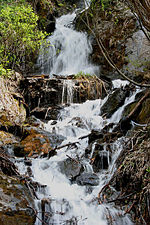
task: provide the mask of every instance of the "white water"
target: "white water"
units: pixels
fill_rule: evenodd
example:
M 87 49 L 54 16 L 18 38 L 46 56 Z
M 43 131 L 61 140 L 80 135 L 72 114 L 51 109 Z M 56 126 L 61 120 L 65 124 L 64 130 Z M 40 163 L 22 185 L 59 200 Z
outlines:
M 107 97 L 103 100 L 87 101 L 82 104 L 72 104 L 73 89 L 73 84 L 69 81 L 64 81 L 64 88 L 62 94 L 62 105 L 64 102 L 64 94 L 67 90 L 67 103 L 71 104 L 69 107 L 65 107 L 61 112 L 56 125 L 51 125 L 53 121 L 49 121 L 45 126 L 46 131 L 52 132 L 55 130 L 56 134 L 63 135 L 66 139 L 61 145 L 71 142 L 78 141 L 80 142 L 73 148 L 63 148 L 57 151 L 57 155 L 50 158 L 40 159 L 42 158 L 33 159 L 31 169 L 34 175 L 33 179 L 38 182 L 46 186 L 46 188 L 38 190 L 37 194 L 39 199 L 35 201 L 36 206 L 38 213 L 35 225 L 42 225 L 41 201 L 43 199 L 49 199 L 45 209 L 48 215 L 48 219 L 46 224 L 51 225 L 57 224 L 70 225 L 108 225 L 107 217 L 111 216 L 113 225 L 132 225 L 132 223 L 128 217 L 123 211 L 118 210 L 111 205 L 103 204 L 98 204 L 97 197 L 100 190 L 111 178 L 116 168 L 115 166 L 115 162 L 122 149 L 122 138 L 111 145 L 112 155 L 112 159 L 107 170 L 102 170 L 97 174 L 99 177 L 99 185 L 91 188 L 90 192 L 87 191 L 87 187 L 77 185 L 76 183 L 72 184 L 68 178 L 60 172 L 59 162 L 67 158 L 68 155 L 73 158 L 79 158 L 87 172 L 93 172 L 93 170 L 89 159 L 84 158 L 85 149 L 88 145 L 88 138 L 79 141 L 79 138 L 90 133 L 92 129 L 96 129 L 100 130 L 107 124 L 111 122 L 118 122 L 121 117 L 123 106 L 114 114 L 110 120 L 105 120 L 100 116 L 100 109 L 107 99 Z M 97 68 L 90 64 L 89 65 L 88 57 L 92 50 L 91 45 L 87 38 L 86 34 L 74 31 L 71 24 L 76 14 L 70 14 L 57 19 L 57 23 L 56 30 L 52 36 L 48 39 L 51 43 L 51 47 L 45 51 L 45 53 L 39 56 L 39 63 L 42 73 L 68 75 L 82 71 L 86 73 L 95 73 Z M 25 173 L 26 167 L 23 163 L 19 162 L 17 164 L 21 173 Z M 130 102 L 134 99 L 135 95 L 127 99 L 126 104 Z M 122 83 L 119 81 L 113 83 L 114 87 L 117 87 Z M 109 160 L 109 153 L 107 152 L 108 162 Z M 106 154 L 105 149 L 103 154 Z
M 40 68 L 40 72 L 43 73 L 52 75 L 54 74 L 61 75 L 65 75 L 78 74 L 76 73 L 83 71 L 81 72 L 92 74 L 96 74 L 98 70 L 98 67 L 93 65 L 89 63 L 89 56 L 92 52 L 92 47 L 90 42 L 87 37 L 87 34 L 85 33 L 78 32 L 73 29 L 72 23 L 76 15 L 75 13 L 71 13 L 73 14 L 64 15 L 57 19 L 56 22 L 56 29 L 53 34 L 47 40 L 50 44 L 49 48 L 46 48 L 44 51 L 43 48 L 40 57 L 39 55 L 38 61 L 37 63 Z
M 114 225 L 131 225 L 132 223 L 128 217 L 124 212 L 116 209 L 112 205 L 103 204 L 99 205 L 96 199 L 100 190 L 111 178 L 115 170 L 115 161 L 122 149 L 123 144 L 121 139 L 115 142 L 111 147 L 112 153 L 113 151 L 112 161 L 109 165 L 108 170 L 102 170 L 98 175 L 100 179 L 99 185 L 92 188 L 92 192 L 87 192 L 87 188 L 84 186 L 80 186 L 76 184 L 72 184 L 66 176 L 62 174 L 58 165 L 58 162 L 62 161 L 67 158 L 68 155 L 73 158 L 79 158 L 84 166 L 86 172 L 93 171 L 92 167 L 90 163 L 90 159 L 86 159 L 83 157 L 85 150 L 88 145 L 88 138 L 79 141 L 80 143 L 74 148 L 68 148 L 66 147 L 57 151 L 58 154 L 48 159 L 33 159 L 31 168 L 34 175 L 33 179 L 38 182 L 47 186 L 46 188 L 38 191 L 38 196 L 39 200 L 36 200 L 36 205 L 38 213 L 38 217 L 42 220 L 41 205 L 41 199 L 49 199 L 50 203 L 46 205 L 46 211 L 53 214 L 53 215 L 49 217 L 47 224 L 68 224 L 75 225 L 73 224 L 84 225 L 108 225 L 106 217 L 111 215 Z M 50 121 L 45 125 L 45 129 L 51 133 L 55 127 L 55 133 L 65 136 L 66 140 L 61 145 L 79 140 L 79 137 L 89 134 L 92 129 L 96 129 L 101 130 L 108 121 L 106 121 L 99 115 L 101 106 L 103 105 L 107 98 L 103 100 L 86 101 L 84 104 L 72 104 L 62 110 L 56 125 L 51 125 L 52 121 Z M 18 167 L 23 174 L 26 170 L 26 166 L 21 163 L 18 163 Z M 43 225 L 37 217 L 36 225 Z M 79 118 L 80 120 L 81 126 L 76 125 Z M 107 151 L 108 159 L 109 161 L 109 155 Z M 119 212 L 122 216 L 118 216 Z
M 62 106 L 64 103 L 69 104 L 73 103 L 73 99 L 74 87 L 75 85 L 73 80 L 64 80 L 63 83 L 62 98 Z M 66 95 L 66 100 L 65 97 L 65 93 Z

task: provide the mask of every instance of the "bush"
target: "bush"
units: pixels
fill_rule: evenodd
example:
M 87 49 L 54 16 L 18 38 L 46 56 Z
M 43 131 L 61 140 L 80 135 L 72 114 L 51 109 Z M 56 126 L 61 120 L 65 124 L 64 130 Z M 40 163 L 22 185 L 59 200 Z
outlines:
M 31 66 L 30 63 L 33 62 L 33 59 L 42 42 L 46 36 L 46 34 L 38 30 L 37 23 L 38 17 L 33 11 L 32 7 L 27 4 L 13 3 L 15 4 L 8 4 L 4 5 L 1 9 L 0 16 L 0 63 L 6 68 L 10 68 L 15 69 L 21 71 L 26 71 Z

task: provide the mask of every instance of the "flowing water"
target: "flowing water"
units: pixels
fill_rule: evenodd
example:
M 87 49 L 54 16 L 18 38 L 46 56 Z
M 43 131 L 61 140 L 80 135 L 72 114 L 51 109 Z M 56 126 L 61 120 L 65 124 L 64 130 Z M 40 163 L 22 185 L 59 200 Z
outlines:
M 77 32 L 77 31 L 73 29 L 73 20 L 75 19 L 76 13 L 71 13 L 73 14 L 64 15 L 57 19 L 56 22 L 56 29 L 52 36 L 51 36 L 47 39 L 47 43 L 50 43 L 50 47 L 45 49 L 42 48 L 42 50 L 40 56 L 39 56 L 37 64 L 40 69 L 40 72 L 43 73 L 53 75 L 53 74 L 62 75 L 69 75 L 76 74 L 82 71 L 83 72 L 85 73 L 96 74 L 98 70 L 98 67 L 93 65 L 89 62 L 89 57 L 92 52 L 92 47 L 90 42 L 87 37 L 87 34 L 82 32 Z
M 64 81 L 64 85 L 62 95 L 62 104 L 64 104 L 64 94 L 67 89 L 67 101 L 70 105 L 62 109 L 56 124 L 52 125 L 53 120 L 45 124 L 45 128 L 49 133 L 54 132 L 65 137 L 62 146 L 68 143 L 78 142 L 73 146 L 65 147 L 57 151 L 57 155 L 50 158 L 51 159 L 43 158 L 32 159 L 32 164 L 31 169 L 33 173 L 33 180 L 34 180 L 47 187 L 40 188 L 37 193 L 38 198 L 35 202 L 38 213 L 35 225 L 41 225 L 46 224 L 51 225 L 55 224 L 74 225 L 104 225 L 108 224 L 123 225 L 131 225 L 132 223 L 128 216 L 124 214 L 124 212 L 117 209 L 112 204 L 98 204 L 97 196 L 99 192 L 104 185 L 108 183 L 115 170 L 115 162 L 122 149 L 123 138 L 118 140 L 111 145 L 112 154 L 111 159 L 104 142 L 104 148 L 101 154 L 107 159 L 109 165 L 107 169 L 102 169 L 97 174 L 99 178 L 99 184 L 96 186 L 81 186 L 71 181 L 60 169 L 60 163 L 69 157 L 76 160 L 79 160 L 83 166 L 84 172 L 93 173 L 93 169 L 90 162 L 94 151 L 94 144 L 89 158 L 85 158 L 85 150 L 88 146 L 88 137 L 81 139 L 79 138 L 90 134 L 92 129 L 100 130 L 106 125 L 112 122 L 117 122 L 120 120 L 123 109 L 125 105 L 134 100 L 135 94 L 127 99 L 123 107 L 122 107 L 108 120 L 103 119 L 100 115 L 101 106 L 107 101 L 107 96 L 104 100 L 99 99 L 92 101 L 87 101 L 82 104 L 73 104 L 73 83 L 70 81 Z M 87 38 L 87 35 L 73 30 L 72 23 L 75 17 L 75 12 L 58 18 L 55 32 L 48 40 L 50 41 L 51 45 L 49 49 L 43 50 L 43 54 L 39 55 L 38 64 L 40 65 L 42 73 L 68 75 L 77 73 L 81 71 L 88 73 L 95 73 L 98 68 L 89 63 L 89 56 L 92 51 L 91 45 Z M 17 164 L 21 173 L 25 173 L 26 167 L 23 163 L 19 162 L 19 160 Z M 44 207 L 45 215 L 43 216 L 41 203 L 44 199 L 45 203 Z M 113 83 L 114 87 L 118 87 L 118 85 L 123 84 L 118 80 Z M 111 217 L 111 222 L 106 219 Z
M 88 138 L 81 139 L 79 138 L 89 134 L 92 129 L 100 130 L 107 124 L 112 123 L 114 115 L 108 120 L 104 120 L 100 115 L 100 109 L 107 99 L 107 97 L 103 100 L 99 99 L 92 101 L 87 101 L 82 104 L 71 104 L 60 111 L 60 113 L 57 124 L 53 125 L 52 120 L 45 124 L 45 129 L 51 133 L 55 129 L 56 134 L 62 135 L 66 138 L 63 142 L 62 145 L 69 143 L 78 142 L 73 148 L 65 147 L 57 151 L 57 155 L 50 158 L 51 159 L 43 158 L 33 159 L 31 169 L 33 173 L 33 179 L 47 187 L 39 189 L 37 193 L 39 199 L 35 201 L 38 213 L 38 215 L 35 225 L 42 225 L 42 210 L 41 201 L 46 198 L 45 210 L 47 216 L 45 220 L 45 224 L 62 224 L 69 225 L 67 224 L 76 225 L 103 225 L 108 224 L 106 217 L 111 217 L 114 225 L 131 225 L 132 223 L 127 215 L 124 215 L 123 211 L 118 210 L 109 204 L 98 204 L 97 197 L 99 192 L 104 185 L 108 183 L 115 170 L 115 162 L 122 149 L 123 143 L 123 139 L 120 139 L 113 143 L 111 147 L 112 154 L 112 158 L 110 162 L 109 152 L 104 148 L 103 155 L 107 157 L 109 166 L 108 169 L 103 169 L 97 174 L 99 177 L 99 185 L 93 187 L 81 186 L 75 183 L 72 183 L 68 177 L 64 174 L 62 172 L 60 168 L 59 163 L 70 157 L 74 159 L 79 159 L 84 168 L 84 172 L 93 173 L 93 169 L 90 163 L 90 159 L 92 157 L 92 151 L 90 157 L 90 158 L 85 158 L 85 150 L 88 145 Z M 19 162 L 18 165 L 20 172 L 24 173 L 26 170 L 26 166 Z M 134 95 L 128 98 L 125 105 L 132 100 L 134 100 L 135 92 Z M 122 110 L 118 110 L 118 118 L 121 118 Z M 80 126 L 78 126 L 77 122 L 80 118 Z M 94 150 L 94 143 L 93 148 Z

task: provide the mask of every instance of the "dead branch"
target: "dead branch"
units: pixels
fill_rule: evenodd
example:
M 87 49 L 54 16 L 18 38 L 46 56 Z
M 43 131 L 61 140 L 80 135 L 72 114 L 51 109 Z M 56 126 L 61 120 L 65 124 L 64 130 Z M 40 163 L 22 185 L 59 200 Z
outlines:
M 142 103 L 148 96 L 150 93 L 149 89 L 145 94 L 139 101 L 134 108 L 129 114 L 127 117 L 127 119 L 130 119 L 131 117 L 136 111 Z
M 80 164 L 80 162 L 73 158 L 68 155 L 66 155 L 67 157 L 78 164 Z
M 98 203 L 101 204 L 102 204 L 101 197 L 100 196 L 103 191 L 107 188 L 111 186 L 110 185 L 108 182 L 107 184 L 103 186 L 103 187 L 98 194 Z

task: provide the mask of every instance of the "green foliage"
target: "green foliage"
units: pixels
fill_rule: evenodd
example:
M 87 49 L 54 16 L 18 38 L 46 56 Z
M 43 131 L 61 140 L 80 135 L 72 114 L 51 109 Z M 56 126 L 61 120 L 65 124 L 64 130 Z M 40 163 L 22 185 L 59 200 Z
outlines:
M 85 73 L 81 71 L 76 74 L 74 76 L 75 79 L 82 78 L 90 78 L 95 76 L 96 75 L 92 75 L 88 73 Z
M 105 11 L 113 1 L 114 0 L 92 0 L 91 3 L 91 8 L 92 10 L 100 6 L 101 7 L 103 11 Z
M 146 169 L 147 172 L 150 173 L 150 167 L 147 168 L 149 169 Z
M 9 69 L 5 69 L 0 63 L 0 77 L 10 77 L 12 73 L 13 72 Z
M 37 24 L 38 16 L 34 13 L 32 8 L 30 5 L 26 4 L 22 4 L 18 3 L 20 4 L 7 4 L 1 9 L 0 18 L 0 64 L 1 64 L 6 68 L 18 68 L 19 70 L 23 70 L 26 68 L 21 68 L 22 63 L 26 67 L 28 63 L 27 61 L 31 61 L 34 52 L 34 55 L 37 50 L 38 50 L 40 46 L 42 41 L 46 36 L 46 34 L 41 31 L 38 30 Z

